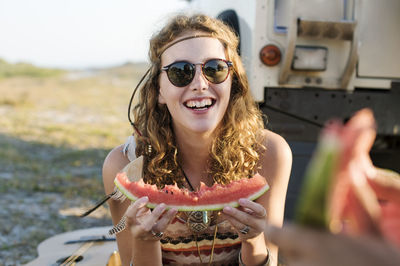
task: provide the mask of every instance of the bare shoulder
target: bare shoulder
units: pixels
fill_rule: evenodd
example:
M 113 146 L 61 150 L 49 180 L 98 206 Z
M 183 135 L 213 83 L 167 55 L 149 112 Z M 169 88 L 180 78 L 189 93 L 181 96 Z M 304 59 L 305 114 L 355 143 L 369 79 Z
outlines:
M 282 179 L 288 179 L 290 174 L 292 163 L 292 153 L 290 147 L 286 141 L 283 137 L 269 130 L 264 129 L 262 135 L 262 143 L 265 147 L 265 151 L 261 154 L 260 159 L 260 173 L 267 178 L 269 182 L 277 181 L 272 179 Z
M 263 139 L 262 140 L 262 144 L 264 145 L 266 149 L 264 153 L 262 154 L 262 158 L 269 160 L 290 160 L 291 162 L 292 157 L 292 153 L 290 148 L 288 144 L 285 139 L 281 136 L 269 130 L 265 129 L 264 128 L 262 135 Z
M 129 162 L 128 158 L 122 153 L 123 145 L 120 145 L 111 150 L 110 152 L 105 159 L 103 165 L 103 181 L 106 193 L 111 193 L 114 187 L 114 179 L 117 173 L 121 171 Z

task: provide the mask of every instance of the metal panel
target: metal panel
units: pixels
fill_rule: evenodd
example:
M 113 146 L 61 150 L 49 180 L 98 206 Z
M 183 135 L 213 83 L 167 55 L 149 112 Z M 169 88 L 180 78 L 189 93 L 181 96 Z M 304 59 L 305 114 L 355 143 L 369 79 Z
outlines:
M 296 16 L 302 18 L 306 17 L 307 18 L 319 19 L 323 18 L 327 21 L 338 21 L 346 19 L 346 0 L 302 0 L 296 7 Z M 290 2 L 294 0 L 275 0 L 275 20 L 274 27 L 276 32 L 285 32 L 290 23 L 289 19 L 293 15 L 290 12 Z
M 358 76 L 363 77 L 400 78 L 400 27 L 400 0 L 382 0 L 380 1 L 363 1 L 359 24 L 360 28 L 360 44 L 359 51 Z
M 304 89 L 266 88 L 265 95 L 266 102 L 261 106 L 262 111 L 268 115 L 272 110 L 274 114 L 280 113 L 280 117 L 274 119 L 270 119 L 271 129 L 282 135 L 288 140 L 305 141 L 315 141 L 318 133 L 314 127 L 320 128 L 330 119 L 335 117 L 344 121 L 346 120 L 356 111 L 366 107 L 371 108 L 374 112 L 377 122 L 377 126 L 378 134 L 389 136 L 400 136 L 400 84 L 396 83 L 390 91 L 368 90 L 357 90 L 352 93 L 340 90 Z

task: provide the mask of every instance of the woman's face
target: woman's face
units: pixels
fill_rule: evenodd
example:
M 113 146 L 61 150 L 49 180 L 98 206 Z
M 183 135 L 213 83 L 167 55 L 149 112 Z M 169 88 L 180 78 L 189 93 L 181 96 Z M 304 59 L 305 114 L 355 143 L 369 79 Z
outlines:
M 196 65 L 196 71 L 193 79 L 191 83 L 183 87 L 176 87 L 169 81 L 166 71 L 161 71 L 159 82 L 160 87 L 159 104 L 166 104 L 171 115 L 175 132 L 199 133 L 212 134 L 221 121 L 227 109 L 230 98 L 232 79 L 230 73 L 226 80 L 219 84 L 214 84 L 208 81 L 203 75 L 201 71 L 201 65 Z M 164 51 L 161 58 L 161 66 L 163 67 L 178 61 L 186 61 L 192 63 L 203 63 L 210 59 L 227 59 L 223 45 L 218 39 L 209 37 L 202 37 L 198 38 L 194 38 L 179 42 Z M 192 34 L 180 36 L 180 38 L 192 35 Z

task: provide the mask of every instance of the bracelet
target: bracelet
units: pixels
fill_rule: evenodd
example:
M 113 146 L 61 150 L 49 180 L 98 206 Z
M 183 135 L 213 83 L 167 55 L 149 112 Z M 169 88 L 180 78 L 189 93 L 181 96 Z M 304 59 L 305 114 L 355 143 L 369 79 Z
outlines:
M 267 258 L 266 262 L 259 266 L 270 266 L 270 261 L 271 263 L 270 256 L 270 252 L 268 248 L 267 249 Z M 240 266 L 246 266 L 243 262 L 241 256 L 241 249 L 239 252 L 238 261 Z

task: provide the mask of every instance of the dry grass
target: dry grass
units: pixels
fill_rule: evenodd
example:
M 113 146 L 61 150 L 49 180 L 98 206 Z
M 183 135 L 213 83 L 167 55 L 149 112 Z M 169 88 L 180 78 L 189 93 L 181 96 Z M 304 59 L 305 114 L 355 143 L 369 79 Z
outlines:
M 131 92 L 138 79 L 145 71 L 144 66 L 126 65 L 118 68 L 103 70 L 68 72 L 47 77 L 27 76 L 18 75 L 0 79 L 0 199 L 2 210 L 0 214 L 0 259 L 0 265 L 19 265 L 33 259 L 36 255 L 36 246 L 46 238 L 62 232 L 94 226 L 107 225 L 111 224 L 107 210 L 103 214 L 81 219 L 64 210 L 73 209 L 86 209 L 103 196 L 103 188 L 101 180 L 101 165 L 110 149 L 122 143 L 131 133 L 131 128 L 127 120 L 127 107 Z

